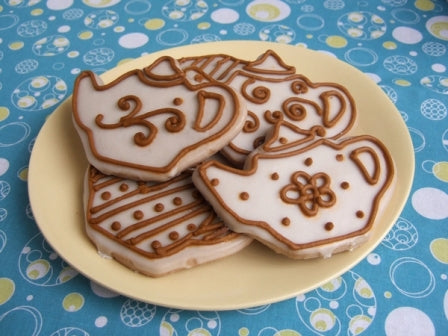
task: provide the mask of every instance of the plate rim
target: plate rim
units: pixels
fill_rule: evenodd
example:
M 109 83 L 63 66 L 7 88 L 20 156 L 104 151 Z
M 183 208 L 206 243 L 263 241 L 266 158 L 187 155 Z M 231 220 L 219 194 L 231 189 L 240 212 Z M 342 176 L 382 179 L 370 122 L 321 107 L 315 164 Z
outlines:
M 92 274 L 84 264 L 80 265 L 77 259 L 72 265 L 73 257 L 52 237 L 48 223 L 43 223 L 42 209 L 37 203 L 39 174 L 37 170 L 39 166 L 39 149 L 48 129 L 58 116 L 62 118 L 62 111 L 71 103 L 71 96 L 61 103 L 47 119 L 35 140 L 29 163 L 28 184 L 28 191 L 31 207 L 37 224 L 45 239 L 49 238 L 48 242 L 57 253 L 75 269 L 91 280 L 107 288 L 125 296 L 141 301 L 171 308 L 205 310 L 227 310 L 247 308 L 281 301 L 314 289 L 354 267 L 379 245 L 401 213 L 409 196 L 414 175 L 415 161 L 411 137 L 404 121 L 399 114 L 397 109 L 387 96 L 372 80 L 371 83 L 363 83 L 374 91 L 374 95 L 378 95 L 383 99 L 382 103 L 395 111 L 391 115 L 395 124 L 400 126 L 400 135 L 408 153 L 403 155 L 412 156 L 412 160 L 408 162 L 406 174 L 406 185 L 400 187 L 403 193 L 398 207 L 394 212 L 393 219 L 378 236 L 374 242 L 368 241 L 368 249 L 359 248 L 352 252 L 344 252 L 357 256 L 346 263 L 330 276 L 321 279 L 312 286 L 269 296 L 262 296 L 236 302 L 214 302 L 203 298 L 201 302 L 193 302 L 180 298 L 176 299 L 161 295 L 150 297 L 143 297 L 133 290 L 119 288 L 116 282 L 108 282 L 96 274 Z M 239 41 L 223 41 L 177 47 L 158 51 L 120 64 L 100 76 L 107 83 L 119 74 L 135 68 L 137 64 L 151 60 L 163 55 L 177 55 L 187 51 L 195 55 L 199 46 L 208 52 L 201 52 L 201 54 L 214 53 L 209 51 L 218 50 L 234 56 L 236 48 L 253 48 L 262 52 L 268 49 L 272 49 L 284 59 L 285 53 L 295 51 L 294 56 L 316 57 L 317 60 L 326 59 L 331 65 L 335 65 L 338 72 L 342 73 L 348 71 L 358 77 L 364 76 L 365 81 L 371 80 L 358 69 L 342 61 L 322 52 L 303 48 L 296 46 L 267 42 L 237 40 Z M 153 279 L 140 275 L 149 282 L 166 280 L 170 283 L 195 269 L 181 271 L 165 277 Z M 121 267 L 123 272 L 134 272 L 120 265 L 114 265 L 110 269 Z M 219 262 L 226 264 L 232 258 L 238 257 L 234 255 L 224 261 L 216 261 L 212 263 L 218 265 Z M 255 248 L 250 247 L 246 249 L 264 249 L 259 243 L 255 243 Z M 321 81 L 313 78 L 313 74 L 303 74 L 313 81 Z M 213 267 L 209 264 L 198 267 L 208 268 Z M 340 254 L 331 258 L 341 259 Z M 273 260 L 278 260 L 278 256 L 272 256 Z M 357 102 L 360 97 L 353 97 Z M 358 110 L 358 117 L 362 113 Z M 317 264 L 322 260 L 315 260 Z M 351 135 L 350 131 L 345 137 Z M 403 182 L 397 177 L 397 181 Z M 286 59 L 285 63 L 290 64 Z M 304 261 L 294 261 L 299 263 Z

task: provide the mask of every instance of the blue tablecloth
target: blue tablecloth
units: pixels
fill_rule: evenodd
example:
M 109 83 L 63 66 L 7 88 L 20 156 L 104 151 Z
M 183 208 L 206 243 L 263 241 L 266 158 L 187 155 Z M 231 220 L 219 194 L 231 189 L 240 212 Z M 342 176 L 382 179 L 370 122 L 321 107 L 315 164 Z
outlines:
M 365 1 L 330 0 L 320 1 L 298 0 L 179 0 L 175 1 L 125 0 L 3 0 L 0 5 L 0 334 L 5 335 L 188 335 L 238 335 L 242 336 L 307 335 L 446 335 L 448 331 L 448 12 L 447 0 L 385 0 Z M 136 301 L 109 291 L 70 269 L 63 283 L 47 273 L 67 265 L 51 250 L 35 223 L 27 194 L 27 170 L 33 143 L 48 115 L 71 94 L 75 77 L 84 69 L 92 69 L 99 73 L 116 66 L 120 61 L 171 47 L 203 42 L 235 39 L 271 41 L 296 45 L 329 53 L 367 73 L 387 94 L 396 105 L 406 123 L 412 139 L 416 158 L 416 172 L 410 196 L 401 215 L 384 241 L 360 263 L 341 277 L 346 289 L 327 298 L 324 289 L 320 288 L 294 298 L 264 306 L 231 311 L 182 311 Z M 45 279 L 30 266 L 38 258 L 46 259 Z M 360 280 L 364 289 L 370 291 L 368 302 L 360 301 L 356 293 Z M 51 86 L 59 86 L 55 91 L 30 84 L 43 78 Z M 322 305 L 317 314 L 313 302 Z

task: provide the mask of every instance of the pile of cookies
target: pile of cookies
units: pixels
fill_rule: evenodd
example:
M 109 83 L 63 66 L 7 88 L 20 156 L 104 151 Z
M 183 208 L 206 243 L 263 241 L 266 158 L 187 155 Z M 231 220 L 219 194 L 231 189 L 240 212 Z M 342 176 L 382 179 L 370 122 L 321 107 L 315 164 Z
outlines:
M 85 177 L 84 198 L 86 233 L 101 254 L 115 259 L 133 270 L 155 277 L 224 257 L 240 251 L 255 239 L 277 252 L 296 259 L 328 257 L 335 253 L 350 250 L 365 242 L 384 201 L 385 193 L 391 191 L 394 180 L 394 164 L 388 149 L 372 135 L 349 136 L 356 122 L 356 109 L 354 99 L 345 87 L 336 83 L 314 83 L 287 64 L 273 50 L 268 50 L 255 60 L 245 60 L 222 54 L 180 58 L 165 56 L 144 68 L 130 71 L 106 84 L 91 71 L 82 72 L 75 81 L 73 100 L 73 123 L 81 139 L 89 164 Z

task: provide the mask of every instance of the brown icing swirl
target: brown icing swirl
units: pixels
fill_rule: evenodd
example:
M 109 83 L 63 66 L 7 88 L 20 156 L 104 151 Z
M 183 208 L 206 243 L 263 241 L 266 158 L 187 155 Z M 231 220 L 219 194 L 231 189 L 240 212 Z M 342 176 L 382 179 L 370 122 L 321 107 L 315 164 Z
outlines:
M 245 122 L 244 126 L 242 130 L 245 133 L 250 133 L 254 132 L 259 129 L 260 123 L 259 119 L 256 114 L 250 111 L 248 111 L 248 115 Z
M 257 86 L 249 93 L 247 92 L 248 86 L 256 82 L 256 80 L 252 78 L 249 78 L 242 84 L 241 89 L 241 93 L 243 97 L 249 101 L 254 103 L 257 104 L 263 104 L 267 102 L 270 98 L 271 93 L 270 89 L 264 86 Z
M 150 118 L 156 115 L 163 114 L 174 114 L 166 120 L 165 125 L 166 130 L 170 132 L 179 132 L 184 128 L 186 121 L 184 113 L 180 110 L 169 108 L 160 109 L 140 114 L 139 113 L 142 107 L 141 99 L 134 95 L 129 95 L 123 97 L 118 100 L 117 105 L 121 110 L 126 111 L 130 110 L 128 114 L 120 118 L 118 122 L 114 123 L 107 123 L 103 122 L 104 118 L 104 114 L 98 114 L 95 119 L 97 126 L 104 129 L 114 129 L 123 127 L 142 126 L 147 129 L 147 134 L 140 132 L 135 133 L 134 138 L 134 142 L 139 146 L 147 146 L 151 144 L 157 134 L 158 130 L 156 126 L 148 120 Z

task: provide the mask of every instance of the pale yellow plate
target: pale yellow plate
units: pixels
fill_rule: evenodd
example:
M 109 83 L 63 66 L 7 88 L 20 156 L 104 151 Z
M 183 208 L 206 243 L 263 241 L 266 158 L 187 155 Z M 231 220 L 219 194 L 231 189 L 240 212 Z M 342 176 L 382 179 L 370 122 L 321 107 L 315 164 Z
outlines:
M 324 260 L 295 261 L 276 254 L 256 243 L 236 255 L 211 263 L 156 279 L 150 278 L 131 271 L 112 260 L 103 259 L 84 234 L 82 199 L 82 180 L 87 164 L 79 139 L 72 126 L 71 115 L 71 99 L 67 100 L 48 118 L 36 140 L 29 165 L 29 194 L 34 216 L 44 236 L 61 257 L 86 276 L 105 287 L 132 298 L 151 303 L 171 307 L 200 310 L 225 310 L 251 307 L 283 300 L 314 289 L 352 268 L 379 244 L 399 216 L 409 194 L 414 172 L 414 160 L 412 143 L 407 128 L 398 111 L 381 89 L 366 75 L 354 68 L 326 54 L 288 45 L 249 41 L 228 41 L 186 46 L 158 52 L 124 63 L 101 76 L 106 82 L 131 69 L 144 67 L 160 56 L 167 54 L 176 57 L 215 53 L 226 53 L 245 59 L 254 59 L 268 49 L 273 49 L 289 64 L 296 66 L 297 71 L 306 75 L 313 81 L 332 81 L 345 85 L 354 96 L 359 112 L 358 127 L 353 132 L 375 135 L 385 143 L 391 152 L 395 161 L 398 181 L 394 192 L 384 214 L 377 220 L 368 243 L 353 251 L 339 254 Z

